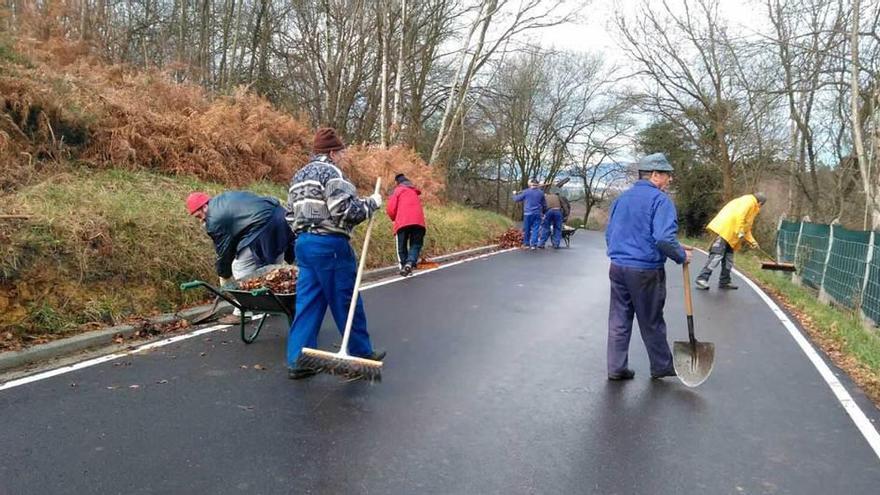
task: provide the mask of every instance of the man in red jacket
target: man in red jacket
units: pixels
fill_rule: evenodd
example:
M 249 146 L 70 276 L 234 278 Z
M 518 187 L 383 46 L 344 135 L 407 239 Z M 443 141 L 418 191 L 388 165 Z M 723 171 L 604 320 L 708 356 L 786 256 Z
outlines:
M 396 236 L 400 269 L 401 276 L 408 276 L 417 265 L 426 230 L 425 217 L 419 196 L 421 192 L 400 172 L 395 178 L 397 185 L 392 195 L 387 202 L 387 212 L 393 223 L 393 231 Z

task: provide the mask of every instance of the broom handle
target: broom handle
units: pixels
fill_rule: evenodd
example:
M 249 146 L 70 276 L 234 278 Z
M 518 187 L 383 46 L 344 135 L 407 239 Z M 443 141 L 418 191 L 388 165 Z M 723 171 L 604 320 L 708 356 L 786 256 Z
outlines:
M 685 305 L 690 343 L 695 344 L 693 317 L 693 309 L 691 293 L 691 284 L 689 272 L 689 263 L 686 262 L 682 265 L 683 271 Z
M 348 356 L 348 344 L 359 294 L 359 290 L 363 272 L 364 271 L 373 222 L 378 209 L 370 215 L 368 223 L 361 254 L 351 300 L 339 353 L 341 355 Z M 381 177 L 378 177 L 375 186 L 375 193 L 379 193 L 381 185 Z

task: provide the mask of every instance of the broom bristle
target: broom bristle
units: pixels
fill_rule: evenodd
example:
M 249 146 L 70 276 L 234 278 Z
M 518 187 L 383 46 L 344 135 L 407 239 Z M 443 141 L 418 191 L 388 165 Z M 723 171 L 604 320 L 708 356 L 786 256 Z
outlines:
M 337 354 L 305 347 L 297 360 L 297 367 L 311 368 L 320 373 L 324 373 L 351 378 L 360 378 L 372 382 L 380 382 L 383 362 L 352 356 L 344 357 Z

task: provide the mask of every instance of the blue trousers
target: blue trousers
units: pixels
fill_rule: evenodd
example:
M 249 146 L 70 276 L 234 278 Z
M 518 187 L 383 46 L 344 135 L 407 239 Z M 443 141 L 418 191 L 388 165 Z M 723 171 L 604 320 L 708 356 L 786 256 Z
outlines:
M 532 247 L 537 247 L 539 238 L 538 239 L 542 215 L 540 214 L 531 214 L 523 216 L 523 246 Z
M 610 301 L 607 348 L 607 366 L 608 374 L 619 374 L 628 368 L 628 352 L 634 314 L 637 319 L 642 338 L 647 350 L 652 374 L 662 374 L 673 369 L 672 356 L 666 335 L 666 326 L 663 314 L 666 296 L 665 269 L 637 269 L 620 266 L 612 263 L 610 269 Z
M 356 258 L 347 238 L 342 236 L 303 233 L 298 236 L 295 248 L 298 271 L 296 306 L 296 314 L 289 332 L 287 347 L 287 362 L 290 367 L 294 367 L 303 347 L 316 348 L 318 334 L 328 306 L 341 335 L 343 333 L 353 292 L 357 268 Z M 362 299 L 358 298 L 348 349 L 350 354 L 363 357 L 368 356 L 373 352 L 367 328 L 367 322 Z
M 551 228 L 552 230 L 552 238 L 551 242 L 553 246 L 557 248 L 560 246 L 562 234 L 562 212 L 558 209 L 550 209 L 545 213 L 541 228 L 541 233 L 539 245 L 544 246 L 549 238 L 551 238 Z

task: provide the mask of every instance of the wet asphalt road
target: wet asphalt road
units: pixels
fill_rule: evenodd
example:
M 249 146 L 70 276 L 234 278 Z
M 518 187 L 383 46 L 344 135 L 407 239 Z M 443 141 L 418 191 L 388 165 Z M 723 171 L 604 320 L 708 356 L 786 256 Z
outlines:
M 699 389 L 688 389 L 673 379 L 652 382 L 641 338 L 633 337 L 630 362 L 637 376 L 627 383 L 605 380 L 605 339 L 608 297 L 607 267 L 601 234 L 579 232 L 570 250 L 507 253 L 366 291 L 364 296 L 375 345 L 389 351 L 382 384 L 346 383 L 326 375 L 295 383 L 287 379 L 283 358 L 285 326 L 277 317 L 253 346 L 240 343 L 236 329 L 212 333 L 150 351 L 0 392 L 0 494 L 209 493 L 578 494 L 866 494 L 880 491 L 880 462 L 810 362 L 761 299 L 747 287 L 735 292 L 695 292 L 697 337 L 716 343 L 717 362 L 712 377 Z M 685 338 L 680 268 L 668 264 L 670 341 Z M 336 331 L 326 325 L 321 340 L 325 348 L 339 339 Z M 877 411 L 849 386 L 869 417 L 877 420 Z

